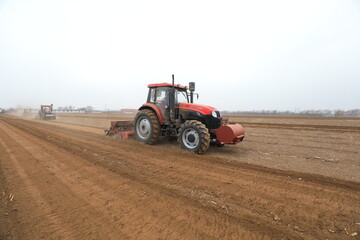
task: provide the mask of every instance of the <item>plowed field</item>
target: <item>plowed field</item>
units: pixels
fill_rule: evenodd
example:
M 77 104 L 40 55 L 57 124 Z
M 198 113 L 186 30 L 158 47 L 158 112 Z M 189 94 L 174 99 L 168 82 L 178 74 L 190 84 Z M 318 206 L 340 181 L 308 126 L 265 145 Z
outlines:
M 244 124 L 247 134 L 244 142 L 239 145 L 220 148 L 211 147 L 205 155 L 196 155 L 180 150 L 176 142 L 163 139 L 158 145 L 152 146 L 142 144 L 132 139 L 122 140 L 104 136 L 102 128 L 109 126 L 109 119 L 125 118 L 124 116 L 84 115 L 61 115 L 57 121 L 42 121 L 28 120 L 2 115 L 0 119 L 0 239 L 228 239 L 359 239 L 360 231 L 360 119 L 337 119 L 333 121 L 326 119 L 276 118 L 233 118 L 233 120 Z

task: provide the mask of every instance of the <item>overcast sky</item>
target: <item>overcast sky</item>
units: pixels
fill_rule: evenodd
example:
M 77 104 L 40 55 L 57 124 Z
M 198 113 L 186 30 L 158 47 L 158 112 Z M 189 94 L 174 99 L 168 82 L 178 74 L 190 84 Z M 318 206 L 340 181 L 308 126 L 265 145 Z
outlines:
M 208 0 L 154 1 L 98 1 L 0 0 L 0 108 L 20 106 L 36 108 L 41 104 L 53 103 L 55 107 L 70 105 L 77 107 L 92 106 L 99 109 L 137 108 L 146 101 L 148 83 L 171 82 L 171 74 L 175 74 L 175 82 L 186 85 L 191 81 L 196 81 L 196 91 L 201 95 L 197 103 L 214 106 L 221 110 L 263 110 L 346 109 L 360 108 L 360 0 L 262 1 L 212 1 Z

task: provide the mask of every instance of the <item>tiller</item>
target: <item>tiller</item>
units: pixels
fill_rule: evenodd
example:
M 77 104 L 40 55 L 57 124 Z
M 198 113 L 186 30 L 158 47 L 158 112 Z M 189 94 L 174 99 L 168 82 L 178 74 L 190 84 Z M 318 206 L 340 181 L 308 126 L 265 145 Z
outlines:
M 135 134 L 134 133 L 133 121 L 111 121 L 111 125 L 110 129 L 106 129 L 104 130 L 106 135 L 116 137 L 114 138 L 126 139 L 130 136 Z

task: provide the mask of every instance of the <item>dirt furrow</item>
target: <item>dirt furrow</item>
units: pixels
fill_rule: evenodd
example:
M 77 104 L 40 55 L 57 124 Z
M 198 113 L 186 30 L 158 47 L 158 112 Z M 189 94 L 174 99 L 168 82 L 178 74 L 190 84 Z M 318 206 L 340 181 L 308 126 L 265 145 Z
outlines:
M 28 142 L 17 135 L 12 137 L 26 149 L 38 160 L 47 166 L 55 176 L 66 185 L 75 193 L 80 196 L 91 204 L 93 208 L 104 211 L 104 216 L 109 216 L 112 218 L 121 220 L 126 218 L 128 222 L 133 223 L 127 227 L 129 232 L 135 234 L 137 239 L 147 239 L 152 230 L 157 226 L 166 225 L 170 219 L 176 220 L 179 213 L 174 211 L 170 213 L 168 211 L 161 213 L 161 210 L 167 206 L 156 206 L 161 204 L 158 202 L 150 202 L 148 194 L 145 190 L 151 192 L 147 187 L 143 185 L 136 188 L 134 181 L 124 185 L 118 175 L 109 172 L 105 173 L 100 169 L 87 165 L 78 158 L 73 158 L 71 167 L 63 163 L 56 163 L 62 167 L 59 167 L 48 159 L 55 160 L 58 154 L 64 157 L 64 153 L 58 153 L 52 148 L 51 153 L 45 152 L 49 147 L 42 145 L 41 148 L 32 146 Z M 157 214 L 162 216 L 157 220 L 148 221 L 147 218 L 152 215 L 155 210 Z M 180 234 L 185 237 L 189 234 L 200 234 L 195 231 L 191 233 L 189 226 L 186 232 L 184 228 Z M 167 236 L 172 238 L 181 235 L 172 230 L 171 235 Z M 140 196 L 144 197 L 140 202 L 133 200 Z M 122 226 L 127 225 L 126 222 L 117 223 Z M 95 183 L 94 180 L 101 176 L 103 177 Z M 96 178 L 90 179 L 86 176 L 96 176 Z M 111 179 L 116 179 L 120 182 L 108 181 Z M 202 236 L 206 236 L 206 232 L 200 232 Z M 13 129 L 10 131 L 14 134 L 17 130 Z M 148 231 L 145 231 L 144 226 L 148 226 Z M 72 169 L 81 169 L 81 172 L 74 170 Z M 172 199 L 172 205 L 177 199 Z M 132 217 L 126 217 L 123 213 Z M 179 222 L 176 226 L 182 226 Z M 211 235 L 205 238 L 211 239 Z M 145 204 L 146 208 L 142 208 Z M 116 231 L 115 227 L 112 231 Z M 77 182 L 77 184 L 72 183 Z
M 269 231 L 273 235 L 283 236 L 283 234 L 271 228 L 266 227 L 258 228 L 259 232 L 255 234 L 252 232 L 257 229 L 253 221 L 250 221 L 245 218 L 240 219 L 224 215 L 219 222 L 219 213 L 205 206 L 200 205 L 196 206 L 196 210 L 193 209 L 194 201 L 186 201 L 186 199 L 176 199 L 180 196 L 171 197 L 171 193 L 167 193 L 167 197 L 161 196 L 154 196 L 159 199 L 155 202 L 151 199 L 145 203 L 140 202 L 141 204 L 136 206 L 138 210 L 138 215 L 134 211 L 135 207 L 129 214 L 133 217 L 127 220 L 134 223 L 128 228 L 142 226 L 142 230 L 138 229 L 130 229 L 137 239 L 146 239 L 150 235 L 155 233 L 146 232 L 143 226 L 157 226 L 157 231 L 168 225 L 167 223 L 172 222 L 177 228 L 181 228 L 180 233 L 176 234 L 177 229 L 172 229 L 166 237 L 175 238 L 180 235 L 186 239 L 194 238 L 190 236 L 199 236 L 198 239 L 217 239 L 222 237 L 217 234 L 224 234 L 230 239 L 241 237 L 252 239 L 252 236 L 256 236 L 263 235 L 264 239 L 269 239 L 267 236 Z M 76 192 L 93 203 L 97 201 L 103 202 L 107 199 L 116 203 L 113 195 L 107 195 L 105 189 L 94 189 L 94 185 L 89 183 L 81 186 Z M 51 157 L 41 152 L 34 146 L 27 146 L 27 150 L 31 152 L 36 159 L 40 161 L 45 161 Z M 158 220 L 154 219 L 149 222 L 138 222 L 143 218 L 147 218 L 155 213 L 159 218 Z M 70 177 L 67 175 L 61 176 L 62 171 L 56 171 L 55 175 L 60 175 L 61 182 Z M 129 197 L 133 203 L 137 203 L 133 199 L 139 198 L 140 193 Z M 180 211 L 169 211 L 174 204 L 178 205 Z M 192 219 L 199 219 L 190 226 L 186 222 Z M 26 146 L 26 139 L 19 140 L 19 134 L 15 138 Z M 102 185 L 113 189 L 117 186 L 102 183 Z M 252 225 L 252 231 L 246 229 L 248 224 Z M 165 206 L 157 206 L 161 200 Z M 9 132 L 15 133 L 19 130 L 12 129 Z M 156 188 L 152 187 L 148 192 L 153 192 Z M 95 194 L 95 200 L 89 193 Z M 74 171 L 66 171 L 73 175 Z M 146 190 L 146 185 L 141 188 Z M 77 179 L 73 179 L 69 182 L 73 182 Z M 81 183 L 85 183 L 84 179 L 82 179 Z M 145 205 L 146 209 L 141 208 Z M 130 194 L 128 192 L 121 194 Z M 95 207 L 99 209 L 100 205 Z M 177 222 L 179 217 L 181 221 Z M 49 166 L 49 162 L 45 164 Z M 167 199 L 170 195 L 171 199 Z M 182 217 L 186 213 L 186 217 Z M 153 232 L 154 228 L 150 228 Z M 134 182 L 131 187 L 134 187 Z M 111 212 L 106 213 L 111 215 Z M 81 171 L 85 170 L 83 167 Z M 228 225 L 226 228 L 224 224 Z
M 29 176 L 24 169 L 20 164 L 19 161 L 14 152 L 12 152 L 6 143 L 0 138 L 0 144 L 3 146 L 11 161 L 11 163 L 16 171 L 19 178 L 17 181 L 17 185 L 23 185 L 21 192 L 22 191 L 26 191 L 27 195 L 31 196 L 30 202 L 38 208 L 41 208 L 41 213 L 37 215 L 31 217 L 36 223 L 36 228 L 31 229 L 22 236 L 15 236 L 19 239 L 30 239 L 37 235 L 35 231 L 39 231 L 39 229 L 46 229 L 46 231 L 41 231 L 40 239 L 46 239 L 47 233 L 56 233 L 54 234 L 62 236 L 62 239 L 74 239 L 74 234 L 67 227 L 62 224 L 60 220 L 57 216 L 53 214 L 53 210 L 50 206 L 48 202 L 43 198 L 38 188 L 31 180 Z M 15 196 L 15 193 L 12 194 Z M 30 224 L 30 222 L 27 223 Z

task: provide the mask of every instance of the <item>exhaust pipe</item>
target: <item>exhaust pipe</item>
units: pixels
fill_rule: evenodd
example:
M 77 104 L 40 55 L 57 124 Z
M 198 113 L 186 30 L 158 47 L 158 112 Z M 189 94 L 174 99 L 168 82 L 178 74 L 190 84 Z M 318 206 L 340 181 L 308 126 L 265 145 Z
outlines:
M 174 74 L 172 74 L 172 87 L 170 91 L 169 98 L 170 115 L 170 119 L 171 123 L 175 123 L 175 96 L 174 79 Z
M 190 96 L 190 103 L 193 103 L 193 94 L 194 96 L 193 92 L 195 91 L 195 82 L 189 82 L 189 86 Z

